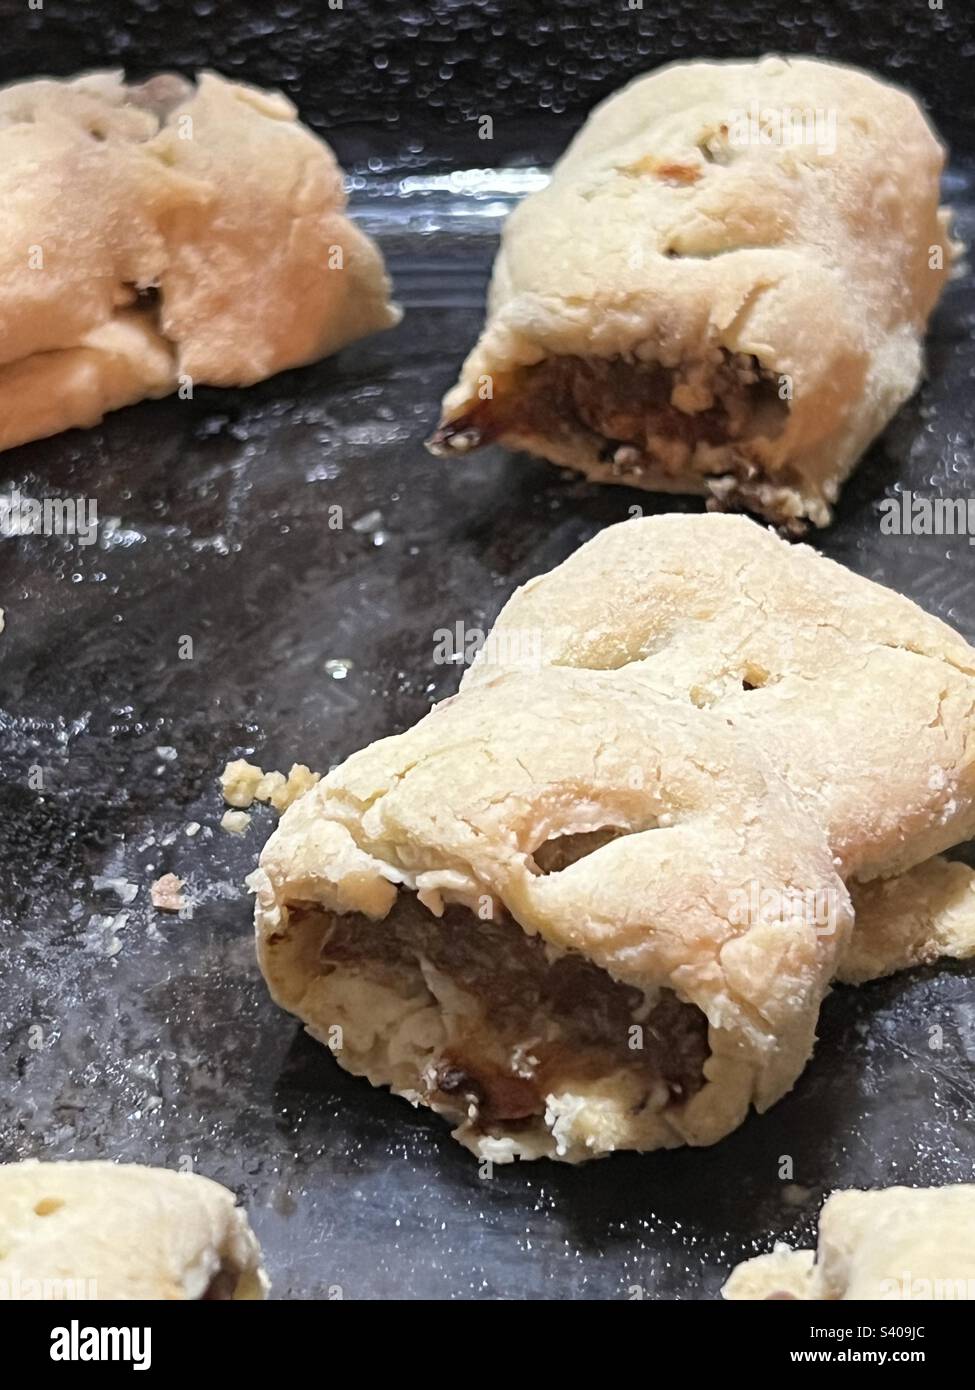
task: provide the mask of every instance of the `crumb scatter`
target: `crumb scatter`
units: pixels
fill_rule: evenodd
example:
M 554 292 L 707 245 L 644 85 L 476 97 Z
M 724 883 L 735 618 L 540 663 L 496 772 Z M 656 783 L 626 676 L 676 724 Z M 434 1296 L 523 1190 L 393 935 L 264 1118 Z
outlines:
M 185 910 L 187 904 L 183 890 L 185 885 L 183 880 L 172 873 L 167 873 L 152 883 L 150 891 L 151 903 L 157 910 L 177 913 Z

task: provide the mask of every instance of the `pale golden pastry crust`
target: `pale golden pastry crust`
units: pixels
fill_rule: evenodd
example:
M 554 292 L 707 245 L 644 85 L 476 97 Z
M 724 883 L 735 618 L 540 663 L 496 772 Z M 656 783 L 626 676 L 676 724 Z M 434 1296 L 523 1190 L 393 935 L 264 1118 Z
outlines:
M 97 422 L 107 410 L 193 385 L 245 385 L 334 351 L 348 342 L 398 322 L 379 251 L 346 216 L 342 174 L 328 146 L 300 124 L 288 99 L 203 72 L 195 85 L 167 74 L 139 86 L 127 86 L 119 72 L 94 72 L 66 81 L 42 79 L 0 88 L 0 448 Z
M 510 654 L 528 650 L 537 664 L 638 672 L 657 689 L 720 713 L 768 758 L 825 828 L 843 879 L 889 877 L 975 835 L 975 652 L 959 634 L 906 598 L 741 517 L 672 515 L 631 520 L 606 529 L 551 572 L 528 581 L 504 606 L 483 649 L 461 684 L 467 690 L 509 666 Z
M 712 1142 L 740 1124 L 750 1104 L 764 1110 L 791 1086 L 811 1052 L 819 1006 L 849 927 L 849 904 L 819 827 L 801 813 L 784 784 L 713 713 L 674 702 L 630 675 L 551 669 L 529 676 L 511 673 L 438 707 L 414 728 L 357 753 L 290 808 L 264 850 L 255 878 L 260 963 L 275 997 L 325 1042 L 336 1025 L 343 1029 L 341 1064 L 424 1101 L 423 1073 L 449 1048 L 438 1030 L 444 1004 L 438 981 L 390 990 L 322 965 L 323 946 L 335 914 L 359 913 L 380 921 L 396 909 L 398 893 L 415 892 L 435 917 L 449 901 L 478 912 L 484 904 L 560 953 L 578 953 L 617 981 L 640 990 L 670 989 L 707 1016 L 709 1050 L 703 1087 L 683 1104 L 631 1095 L 627 1080 L 602 1079 L 595 1093 L 569 1084 L 549 1092 L 545 1115 L 514 1129 L 461 1124 L 457 1136 L 487 1157 L 552 1155 L 576 1160 L 614 1149 Z M 739 904 L 755 879 L 779 888 L 830 896 L 836 915 L 828 932 L 782 909 L 742 921 Z M 541 873 L 532 855 L 548 840 L 609 827 L 624 833 L 560 871 Z
M 975 1185 L 958 1185 L 925 1189 L 898 1187 L 868 1191 L 840 1191 L 828 1198 L 820 1215 L 817 1253 L 793 1250 L 778 1245 L 772 1253 L 744 1262 L 733 1271 L 721 1293 L 729 1300 L 762 1300 L 787 1295 L 797 1299 L 822 1300 L 972 1301 L 975 1297 Z
M 0 1166 L 0 1299 L 63 1299 L 67 1298 L 196 1300 L 204 1298 L 263 1299 L 269 1286 L 260 1260 L 260 1249 L 245 1216 L 229 1190 L 204 1177 L 137 1165 L 105 1162 L 40 1162 L 34 1160 Z
M 856 69 L 813 60 L 767 57 L 747 62 L 674 64 L 638 79 L 597 108 L 553 170 L 551 182 L 510 214 L 494 270 L 486 324 L 445 403 L 434 450 L 460 454 L 494 437 L 606 482 L 710 495 L 718 505 L 747 508 L 781 524 L 828 523 L 840 486 L 866 448 L 920 381 L 924 326 L 950 269 L 954 249 L 938 193 L 945 150 L 909 94 Z M 583 405 L 549 411 L 530 398 L 533 368 L 542 362 L 659 364 L 673 374 L 669 407 L 631 435 L 625 427 L 608 436 Z M 820 144 L 738 143 L 739 122 L 751 109 L 823 113 Z M 742 414 L 738 399 L 725 406 L 713 390 L 721 364 L 732 376 L 759 373 L 766 383 L 764 407 Z M 700 433 L 688 454 L 677 442 L 685 432 Z

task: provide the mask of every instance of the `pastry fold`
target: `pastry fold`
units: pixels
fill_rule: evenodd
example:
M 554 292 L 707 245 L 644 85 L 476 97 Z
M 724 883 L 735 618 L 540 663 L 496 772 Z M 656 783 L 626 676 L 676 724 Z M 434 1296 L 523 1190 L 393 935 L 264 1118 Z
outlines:
M 734 1270 L 722 1290 L 723 1298 L 736 1301 L 790 1298 L 808 1300 L 894 1300 L 915 1301 L 975 1299 L 975 1186 L 961 1184 L 929 1189 L 898 1187 L 868 1191 L 839 1191 L 828 1198 L 820 1214 L 817 1251 L 794 1251 L 782 1243 L 770 1253 L 744 1262 Z
M 106 1162 L 41 1162 L 31 1160 L 0 1166 L 0 1299 L 62 1300 L 67 1299 L 134 1300 L 264 1299 L 268 1286 L 256 1239 L 232 1192 L 205 1177 L 137 1165 Z
M 636 80 L 597 108 L 554 168 L 549 186 L 529 197 L 508 217 L 493 274 L 485 326 L 445 404 L 433 451 L 455 456 L 494 440 L 581 471 L 597 481 L 709 496 L 714 506 L 754 511 L 788 529 L 827 524 L 840 487 L 868 445 L 919 383 L 924 327 L 949 271 L 954 249 L 938 193 L 945 152 L 912 96 L 857 69 L 811 60 L 769 57 L 747 62 L 675 64 Z
M 820 1003 L 831 979 L 862 980 L 943 955 L 975 952 L 972 872 L 934 856 L 969 836 L 975 822 L 975 654 L 955 632 L 905 599 L 737 516 L 673 516 L 631 521 L 605 531 L 551 573 L 529 582 L 509 600 L 459 690 L 412 729 L 356 753 L 287 810 L 254 875 L 259 959 L 274 996 L 334 1051 L 341 1065 L 449 1117 L 461 1142 L 490 1159 L 547 1155 L 577 1161 L 616 1149 L 712 1143 L 790 1089 L 811 1053 Z M 864 912 L 864 938 L 858 942 L 853 908 Z
M 255 877 L 260 963 L 275 998 L 333 1050 L 343 1066 L 449 1117 L 461 1142 L 489 1159 L 552 1155 L 574 1161 L 617 1149 L 712 1143 L 740 1123 L 751 1104 L 763 1110 L 791 1086 L 811 1052 L 819 1006 L 849 928 L 851 909 L 821 832 L 774 773 L 753 759 L 722 718 L 661 696 L 636 676 L 550 669 L 531 676 L 509 674 L 438 707 L 414 728 L 357 753 L 290 808 L 266 847 Z M 742 910 L 755 881 L 775 890 L 756 915 Z M 814 923 L 798 904 L 829 902 L 830 920 Z
M 42 79 L 0 88 L 0 449 L 99 420 L 107 410 L 195 385 L 246 385 L 325 355 L 355 339 L 398 322 L 380 252 L 347 217 L 342 173 L 327 145 L 299 123 L 287 98 L 202 72 L 195 84 L 170 74 L 128 86 L 119 72 L 103 70 L 64 81 Z
M 909 968 L 931 964 L 940 959 L 967 959 L 975 955 L 975 872 L 966 864 L 937 856 L 892 879 L 876 879 L 866 884 L 849 884 L 855 911 L 856 928 L 841 955 L 837 973 L 838 983 L 860 984 Z

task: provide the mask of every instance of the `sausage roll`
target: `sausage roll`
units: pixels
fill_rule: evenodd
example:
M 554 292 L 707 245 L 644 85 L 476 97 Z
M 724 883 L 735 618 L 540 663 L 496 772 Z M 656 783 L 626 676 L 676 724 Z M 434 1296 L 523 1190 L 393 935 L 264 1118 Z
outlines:
M 675 64 L 638 79 L 597 108 L 555 167 L 548 187 L 526 199 L 508 218 L 493 275 L 485 326 L 445 404 L 433 451 L 455 456 L 494 440 L 581 471 L 596 480 L 668 492 L 705 494 L 716 508 L 748 508 L 791 531 L 828 522 L 841 485 L 865 449 L 919 383 L 924 327 L 950 269 L 954 249 L 938 192 L 945 151 L 910 94 L 855 69 L 813 60 L 766 57 L 757 61 Z
M 169 74 L 129 87 L 118 72 L 95 72 L 67 81 L 35 80 L 0 89 L 0 449 L 73 427 L 94 425 L 105 412 L 141 399 L 199 385 L 245 385 L 324 355 L 359 337 L 397 323 L 380 253 L 346 216 L 342 174 L 329 148 L 299 122 L 288 99 L 203 72 L 195 84 Z
M 938 955 L 975 952 L 975 894 L 970 870 L 931 857 L 972 833 L 975 772 L 975 656 L 957 634 L 904 599 L 738 517 L 708 515 L 632 521 L 604 532 L 551 574 L 532 581 L 510 599 L 459 692 L 411 729 L 355 754 L 287 810 L 254 875 L 260 964 L 276 999 L 302 1019 L 348 1069 L 449 1117 L 460 1141 L 485 1158 L 551 1156 L 577 1161 L 616 1149 L 711 1143 L 788 1091 L 810 1055 L 821 999 L 831 979 L 863 980 Z M 858 951 L 853 909 L 862 901 L 868 935 Z
M 827 1199 L 820 1214 L 817 1251 L 792 1251 L 787 1245 L 777 1245 L 771 1253 L 744 1262 L 733 1271 L 721 1293 L 728 1300 L 802 1299 L 807 1300 L 975 1300 L 975 1184 L 925 1189 L 898 1187 L 868 1191 L 839 1191 Z
M 0 1166 L 0 1299 L 200 1300 L 263 1299 L 269 1289 L 256 1238 L 230 1190 L 204 1177 L 137 1165 L 106 1162 L 40 1162 L 33 1160 Z

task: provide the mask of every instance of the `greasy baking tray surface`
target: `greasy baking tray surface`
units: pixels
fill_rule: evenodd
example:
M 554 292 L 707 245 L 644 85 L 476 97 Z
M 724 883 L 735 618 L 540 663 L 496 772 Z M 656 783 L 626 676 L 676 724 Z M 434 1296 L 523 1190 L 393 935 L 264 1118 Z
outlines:
M 348 1076 L 269 1001 L 254 964 L 249 903 L 240 886 L 275 818 L 259 809 L 244 840 L 221 833 L 216 774 L 227 757 L 251 754 L 268 769 L 304 760 L 321 771 L 366 742 L 409 725 L 456 686 L 458 671 L 432 661 L 436 627 L 486 628 L 514 584 L 552 566 L 635 503 L 654 512 L 659 499 L 621 489 L 597 490 L 539 463 L 493 451 L 453 465 L 428 457 L 420 444 L 477 326 L 501 216 L 541 176 L 527 168 L 445 180 L 418 161 L 415 169 L 358 170 L 353 206 L 385 248 L 408 316 L 398 330 L 245 392 L 198 391 L 195 400 L 148 403 L 109 417 L 103 426 L 0 455 L 0 492 L 96 498 L 101 522 L 99 543 L 86 549 L 65 538 L 0 539 L 0 597 L 8 623 L 0 644 L 0 1157 L 106 1157 L 194 1167 L 240 1192 L 264 1245 L 277 1296 L 410 1297 L 713 1296 L 732 1263 L 779 1240 L 807 1239 L 823 1193 L 837 1186 L 972 1180 L 975 1148 L 975 1017 L 970 966 L 921 971 L 857 990 L 839 988 L 824 1005 L 818 1054 L 789 1098 L 713 1149 L 614 1158 L 574 1170 L 547 1163 L 499 1168 L 486 1180 L 437 1119 Z M 975 549 L 964 540 L 882 537 L 877 502 L 902 487 L 927 495 L 965 496 L 972 477 L 974 288 L 963 278 L 950 286 L 930 334 L 930 380 L 898 417 L 845 492 L 834 528 L 814 538 L 825 553 L 903 591 L 975 639 Z M 151 911 L 147 886 L 166 870 L 186 877 L 195 906 L 191 921 Z M 975 237 L 970 168 L 957 165 L 947 185 L 964 237 Z M 193 660 L 178 659 L 182 637 L 193 637 Z M 328 526 L 339 505 L 344 529 Z

